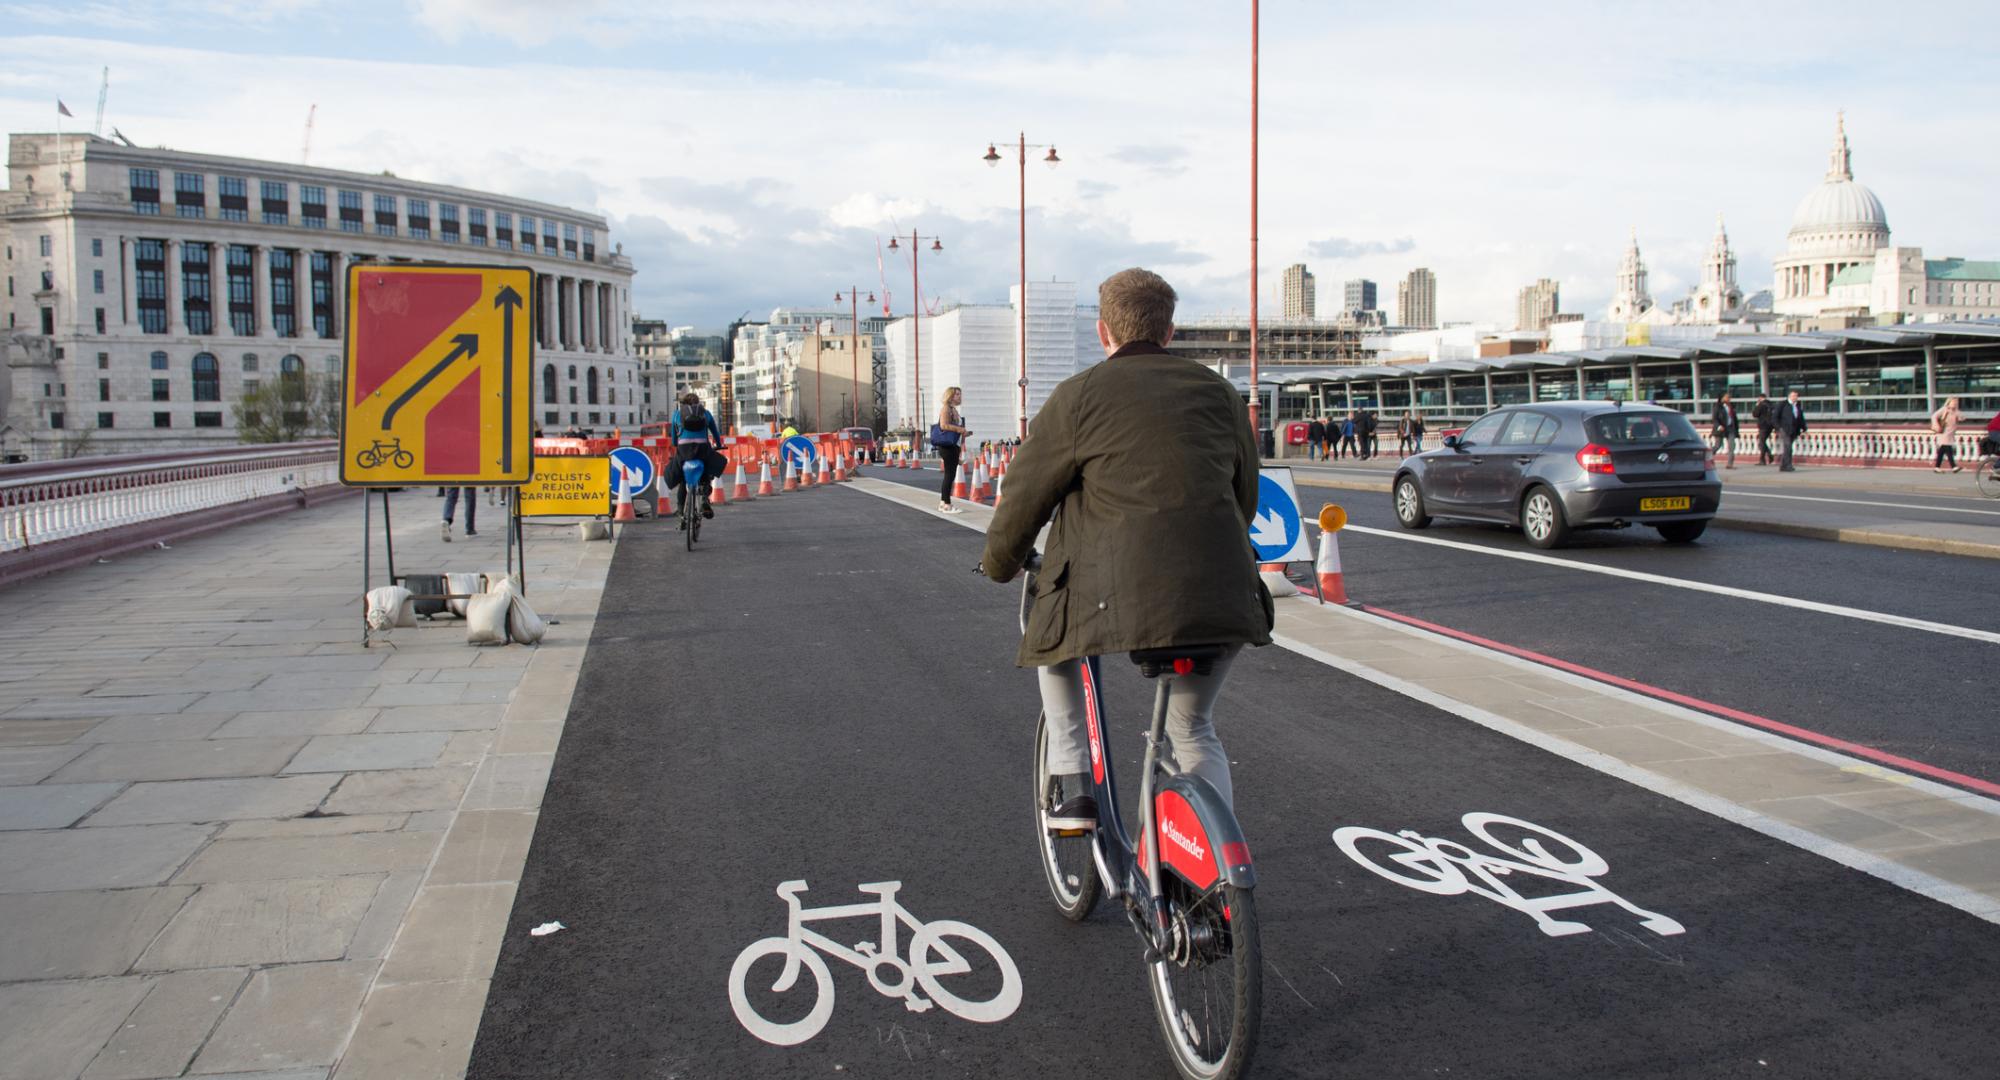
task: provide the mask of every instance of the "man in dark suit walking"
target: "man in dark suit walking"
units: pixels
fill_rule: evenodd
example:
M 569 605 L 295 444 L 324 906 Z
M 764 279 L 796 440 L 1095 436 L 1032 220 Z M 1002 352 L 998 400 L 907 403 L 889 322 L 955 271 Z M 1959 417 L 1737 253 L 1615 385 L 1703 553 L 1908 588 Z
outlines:
M 1808 425 L 1798 393 L 1795 389 L 1789 392 L 1785 401 L 1775 409 L 1775 421 L 1780 440 L 1780 471 L 1796 471 L 1792 463 L 1794 441 L 1808 430 Z

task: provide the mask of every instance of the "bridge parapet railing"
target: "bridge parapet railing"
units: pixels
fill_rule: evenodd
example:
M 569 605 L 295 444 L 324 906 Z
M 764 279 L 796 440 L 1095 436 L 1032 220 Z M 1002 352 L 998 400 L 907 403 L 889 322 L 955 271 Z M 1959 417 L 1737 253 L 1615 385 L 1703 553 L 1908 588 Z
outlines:
M 1882 467 L 1927 467 L 1934 461 L 1939 437 L 1926 428 L 1875 426 L 1834 426 L 1828 424 L 1810 429 L 1793 443 L 1793 457 L 1803 463 Z M 1975 461 L 1983 428 L 1959 428 L 1952 439 L 1960 463 Z M 1755 456 L 1758 451 L 1754 422 L 1745 420 L 1735 441 L 1736 454 Z M 1705 439 L 1712 439 L 1711 425 L 1696 425 Z M 1777 452 L 1779 441 L 1775 432 L 1769 437 L 1773 453 Z
M 307 492 L 339 483 L 338 445 L 330 440 L 262 448 L 237 448 L 71 461 L 0 467 L 0 557 L 44 545 L 147 522 L 293 492 Z

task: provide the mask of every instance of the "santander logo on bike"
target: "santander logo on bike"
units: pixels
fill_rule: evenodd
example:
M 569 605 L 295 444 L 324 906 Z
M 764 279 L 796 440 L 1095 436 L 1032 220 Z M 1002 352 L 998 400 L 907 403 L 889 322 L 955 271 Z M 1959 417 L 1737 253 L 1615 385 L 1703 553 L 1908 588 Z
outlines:
M 1198 860 L 1203 860 L 1206 856 L 1204 847 L 1198 842 L 1179 831 L 1171 818 L 1162 818 L 1161 823 L 1161 831 L 1163 836 Z

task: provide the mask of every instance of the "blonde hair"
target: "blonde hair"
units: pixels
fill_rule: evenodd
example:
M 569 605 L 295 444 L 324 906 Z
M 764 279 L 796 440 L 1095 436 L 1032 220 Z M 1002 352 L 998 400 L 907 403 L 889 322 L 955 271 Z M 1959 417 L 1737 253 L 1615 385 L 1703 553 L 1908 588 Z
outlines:
M 954 395 L 962 395 L 962 388 L 958 386 L 949 386 L 944 389 L 940 401 L 941 407 L 945 407 L 951 404 Z

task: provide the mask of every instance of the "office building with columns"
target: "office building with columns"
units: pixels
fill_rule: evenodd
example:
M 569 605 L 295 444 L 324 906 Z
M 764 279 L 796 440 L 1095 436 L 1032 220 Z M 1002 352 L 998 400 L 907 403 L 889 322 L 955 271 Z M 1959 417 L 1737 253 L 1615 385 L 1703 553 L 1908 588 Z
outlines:
M 529 200 L 373 174 L 133 146 L 81 134 L 15 134 L 9 139 L 8 188 L 0 194 L 0 234 L 8 292 L 0 301 L 6 379 L 0 382 L 0 459 L 19 460 L 236 443 L 232 405 L 264 379 L 341 375 L 345 277 L 356 263 L 462 263 L 524 266 L 534 270 L 535 420 L 545 428 L 632 426 L 642 421 L 641 386 L 631 340 L 631 261 L 612 243 L 602 216 Z

